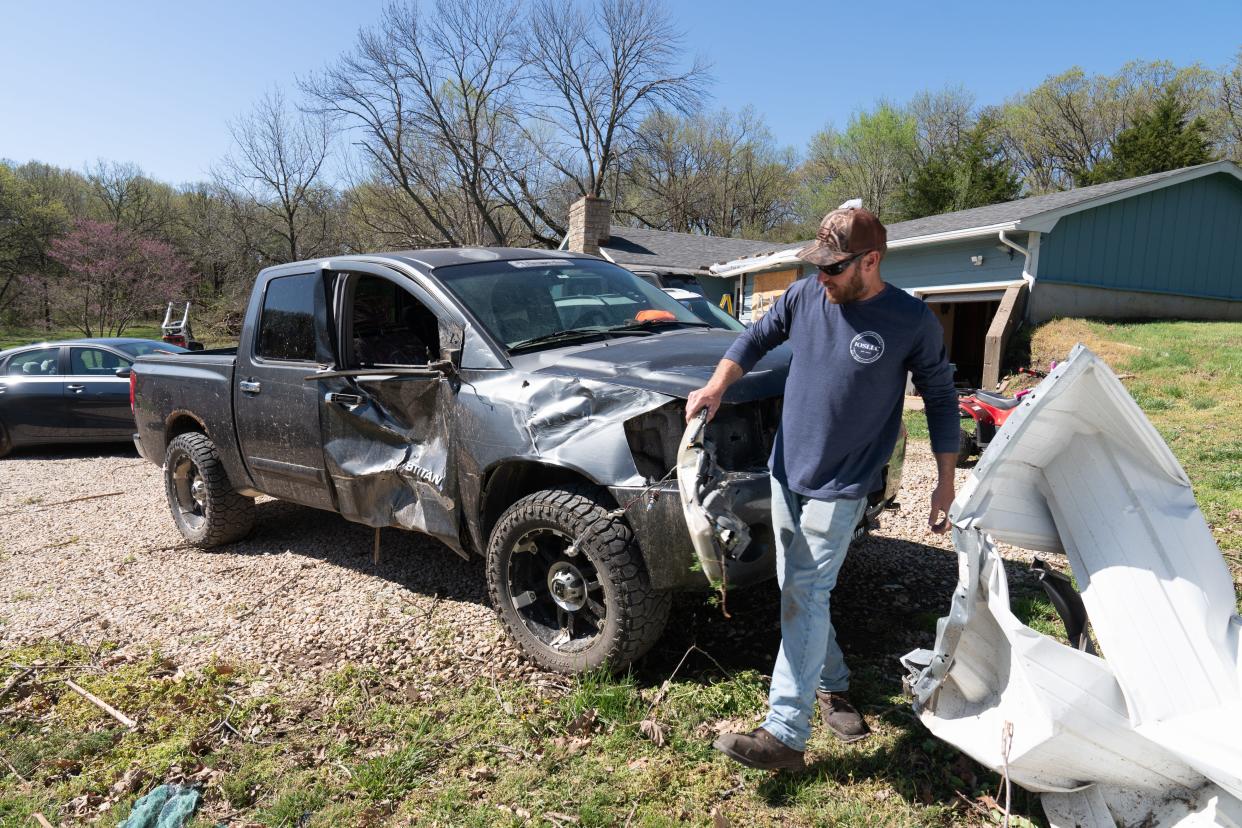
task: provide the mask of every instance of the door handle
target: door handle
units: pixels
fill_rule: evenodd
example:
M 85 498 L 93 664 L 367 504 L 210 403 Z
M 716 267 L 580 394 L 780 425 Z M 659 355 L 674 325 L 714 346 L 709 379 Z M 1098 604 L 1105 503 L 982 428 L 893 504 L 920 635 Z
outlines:
M 261 389 L 261 384 L 259 381 L 247 380 L 243 380 L 239 382 L 239 388 L 243 393 L 254 394 L 260 393 Z
M 80 393 L 84 390 L 85 386 L 81 384 L 68 384 L 66 387 L 76 393 Z
M 362 396 L 355 394 L 332 392 L 328 392 L 325 396 L 325 402 L 338 404 L 350 407 L 354 407 L 362 404 L 363 400 Z

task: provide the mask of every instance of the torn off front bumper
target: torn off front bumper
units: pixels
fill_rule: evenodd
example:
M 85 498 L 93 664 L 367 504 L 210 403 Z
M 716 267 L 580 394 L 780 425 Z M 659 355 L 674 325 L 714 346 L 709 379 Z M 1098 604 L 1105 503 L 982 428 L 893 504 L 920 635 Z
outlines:
M 954 504 L 951 516 L 960 575 L 948 616 L 939 621 L 934 649 L 914 651 L 903 659 L 921 720 L 933 733 L 1029 790 L 1040 792 L 1052 826 L 1177 825 L 1242 825 L 1242 628 L 1230 573 L 1194 500 L 1189 480 L 1169 449 L 1109 368 L 1081 344 L 1024 402 L 996 436 Z M 1037 551 L 1066 553 L 1104 658 L 1068 647 L 1023 625 L 1011 612 L 1004 564 L 997 541 Z

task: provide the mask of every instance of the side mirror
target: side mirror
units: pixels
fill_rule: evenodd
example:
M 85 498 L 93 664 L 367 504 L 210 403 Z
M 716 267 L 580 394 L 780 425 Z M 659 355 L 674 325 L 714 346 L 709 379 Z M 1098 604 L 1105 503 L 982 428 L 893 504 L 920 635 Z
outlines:
M 132 375 L 132 366 L 125 366 L 115 369 L 115 376 L 127 379 Z

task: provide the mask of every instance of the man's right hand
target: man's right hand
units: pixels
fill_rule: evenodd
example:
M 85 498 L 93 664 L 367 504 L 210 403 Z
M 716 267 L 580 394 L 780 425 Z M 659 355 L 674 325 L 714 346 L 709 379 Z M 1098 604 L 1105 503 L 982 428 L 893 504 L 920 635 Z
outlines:
M 706 409 L 708 422 L 712 419 L 720 406 L 725 389 L 720 389 L 709 383 L 708 385 L 689 394 L 686 407 L 686 422 L 689 423 L 701 410 Z

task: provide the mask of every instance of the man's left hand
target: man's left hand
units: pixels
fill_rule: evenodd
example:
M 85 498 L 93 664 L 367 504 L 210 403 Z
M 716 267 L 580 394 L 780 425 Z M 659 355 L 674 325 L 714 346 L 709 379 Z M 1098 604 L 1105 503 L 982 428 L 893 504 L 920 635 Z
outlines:
M 941 479 L 932 493 L 928 523 L 932 532 L 942 534 L 948 531 L 950 527 L 948 513 L 955 496 L 954 483 L 952 478 Z

